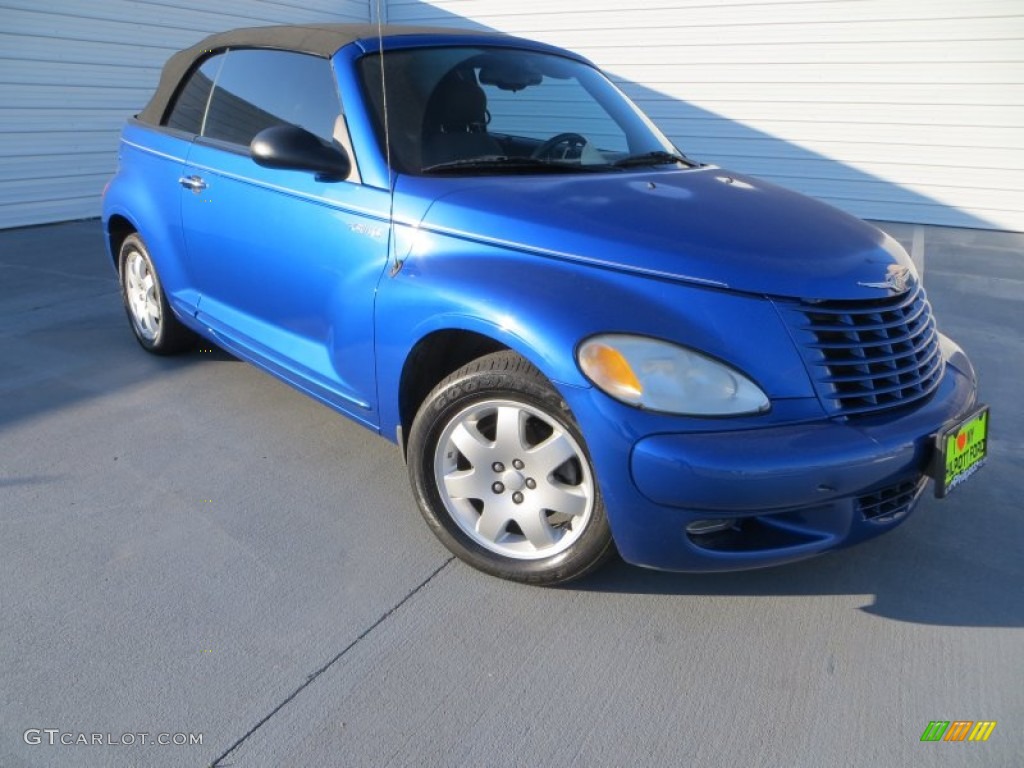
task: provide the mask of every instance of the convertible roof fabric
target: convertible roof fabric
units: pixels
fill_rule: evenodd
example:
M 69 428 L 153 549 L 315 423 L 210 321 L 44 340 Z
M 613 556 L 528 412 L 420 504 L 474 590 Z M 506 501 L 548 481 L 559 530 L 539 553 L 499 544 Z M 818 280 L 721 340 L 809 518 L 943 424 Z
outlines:
M 208 53 L 233 48 L 256 48 L 288 50 L 329 57 L 347 44 L 362 40 L 376 42 L 379 34 L 385 38 L 401 36 L 428 35 L 448 37 L 458 36 L 505 37 L 499 33 L 477 30 L 435 27 L 362 24 L 312 24 L 306 25 L 268 26 L 237 29 L 211 35 L 193 46 L 172 55 L 163 68 L 158 86 L 151 100 L 137 116 L 139 120 L 152 124 L 160 123 L 183 78 L 197 61 Z

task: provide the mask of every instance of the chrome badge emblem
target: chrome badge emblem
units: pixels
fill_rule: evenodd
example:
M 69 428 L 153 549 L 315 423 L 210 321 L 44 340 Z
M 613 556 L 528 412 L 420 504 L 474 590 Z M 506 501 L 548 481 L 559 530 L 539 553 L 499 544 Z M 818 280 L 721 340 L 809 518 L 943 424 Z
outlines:
M 913 276 L 909 267 L 893 264 L 888 267 L 884 282 L 858 282 L 858 285 L 865 287 L 887 289 L 899 294 L 906 292 L 911 287 L 913 280 Z

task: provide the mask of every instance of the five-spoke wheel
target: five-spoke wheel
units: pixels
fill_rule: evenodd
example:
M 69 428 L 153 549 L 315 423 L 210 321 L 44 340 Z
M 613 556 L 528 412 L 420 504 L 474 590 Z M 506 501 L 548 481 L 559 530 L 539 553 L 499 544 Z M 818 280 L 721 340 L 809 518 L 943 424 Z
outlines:
M 151 258 L 141 238 L 135 233 L 125 238 L 120 248 L 118 264 L 123 301 L 136 338 L 145 349 L 155 354 L 173 354 L 189 348 L 194 342 L 195 336 L 178 321 L 171 310 Z
M 440 435 L 434 459 L 435 479 L 447 512 L 473 541 L 495 553 L 512 558 L 535 559 L 553 556 L 568 549 L 586 528 L 594 506 L 594 483 L 585 454 L 566 427 L 531 405 L 511 400 L 486 400 L 469 405 L 452 417 Z
M 500 352 L 477 360 L 447 378 L 428 396 L 413 424 L 409 448 L 411 478 L 424 516 L 443 542 L 457 555 L 479 569 L 507 578 L 536 583 L 557 583 L 581 576 L 601 563 L 613 549 L 597 483 L 578 428 L 561 397 L 535 368 L 514 353 Z
M 156 280 L 148 262 L 139 250 L 134 249 L 128 252 L 125 259 L 124 288 L 130 314 L 139 335 L 150 343 L 157 338 L 160 329 L 161 315 L 160 306 L 156 288 Z

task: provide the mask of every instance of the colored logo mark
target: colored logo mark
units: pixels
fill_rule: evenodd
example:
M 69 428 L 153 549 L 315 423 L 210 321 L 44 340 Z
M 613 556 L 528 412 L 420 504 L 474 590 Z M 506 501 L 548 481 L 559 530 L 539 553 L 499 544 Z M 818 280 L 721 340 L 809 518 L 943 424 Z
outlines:
M 986 454 L 987 432 L 987 412 L 982 412 L 978 417 L 963 425 L 957 433 L 947 435 L 946 456 L 946 486 L 951 487 L 975 465 L 984 459 Z
M 987 741 L 998 721 L 930 721 L 919 740 L 924 741 Z

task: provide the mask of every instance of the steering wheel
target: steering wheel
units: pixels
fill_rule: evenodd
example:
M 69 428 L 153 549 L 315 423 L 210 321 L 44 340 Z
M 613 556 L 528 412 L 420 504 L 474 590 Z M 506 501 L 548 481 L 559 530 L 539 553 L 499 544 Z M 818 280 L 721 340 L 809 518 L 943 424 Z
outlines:
M 586 138 L 579 133 L 571 132 L 564 132 L 556 135 L 546 140 L 531 153 L 531 158 L 536 159 L 544 159 L 549 157 L 557 147 L 564 144 L 567 148 L 563 152 L 560 159 L 569 159 L 568 154 L 572 148 L 577 147 L 582 151 L 582 147 L 588 143 Z

